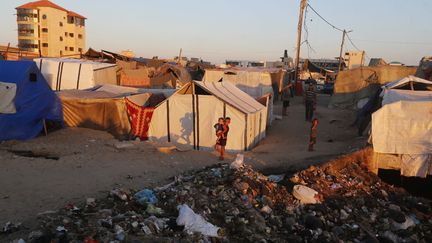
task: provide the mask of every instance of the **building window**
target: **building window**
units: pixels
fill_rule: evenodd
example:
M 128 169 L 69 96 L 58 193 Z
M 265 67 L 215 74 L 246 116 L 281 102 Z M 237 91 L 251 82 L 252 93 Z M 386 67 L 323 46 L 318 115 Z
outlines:
M 83 38 L 82 34 L 78 34 L 78 38 L 81 39 Z
M 47 19 L 47 17 L 44 13 L 44 15 L 42 15 L 42 19 L 45 20 Z
M 65 37 L 69 36 L 68 35 L 68 32 L 65 32 Z
M 69 47 L 69 51 L 74 51 L 74 47 Z
M 60 56 L 64 55 L 63 54 L 63 51 L 60 50 Z
M 49 32 L 48 31 L 48 28 L 42 28 L 42 32 L 45 33 Z
M 69 33 L 70 38 L 71 37 L 74 37 L 74 33 Z
M 68 47 L 66 45 L 65 47 L 65 51 L 68 51 Z
M 82 48 L 78 48 L 78 52 L 82 53 L 80 52 L 82 52 Z
M 61 22 L 59 22 L 59 26 L 62 27 L 63 27 L 63 23 Z
M 42 47 L 48 47 L 48 43 L 42 43 Z
M 59 39 L 61 40 L 59 41 L 63 41 L 63 37 L 61 35 Z
M 68 16 L 67 22 L 69 23 L 67 24 L 74 24 L 75 22 L 75 18 L 71 16 Z

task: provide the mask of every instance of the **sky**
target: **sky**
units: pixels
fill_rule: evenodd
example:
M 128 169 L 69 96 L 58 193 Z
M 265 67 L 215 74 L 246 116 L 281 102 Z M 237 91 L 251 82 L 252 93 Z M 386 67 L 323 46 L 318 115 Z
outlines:
M 87 46 L 98 50 L 103 49 L 117 52 L 128 49 L 133 50 L 136 56 L 170 58 L 177 56 L 181 47 L 184 56 L 201 58 L 217 63 L 221 63 L 228 59 L 272 61 L 278 60 L 283 54 L 283 50 L 287 49 L 290 56 L 295 56 L 297 37 L 297 29 L 300 0 L 138 0 L 52 0 L 57 4 L 87 17 Z M 309 4 L 322 16 L 338 28 L 352 30 L 349 35 L 356 47 L 366 51 L 367 58 L 382 57 L 387 61 L 398 61 L 411 65 L 417 65 L 422 56 L 432 55 L 432 26 L 430 18 L 432 11 L 432 0 L 309 0 Z M 309 45 L 304 43 L 301 48 L 301 58 L 333 58 L 339 56 L 342 33 L 334 29 L 323 21 L 309 9 L 305 14 L 307 33 L 303 31 L 303 40 L 307 37 Z M 17 45 L 17 30 L 15 8 L 29 0 L 0 0 L 0 45 Z M 354 46 L 347 40 L 344 50 L 356 50 Z

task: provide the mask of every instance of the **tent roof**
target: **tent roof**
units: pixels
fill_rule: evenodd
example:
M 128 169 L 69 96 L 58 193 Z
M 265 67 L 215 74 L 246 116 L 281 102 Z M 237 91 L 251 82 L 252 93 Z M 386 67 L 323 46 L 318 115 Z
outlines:
M 261 110 L 265 107 L 253 98 L 229 82 L 209 82 L 193 81 L 194 84 L 202 88 L 208 92 L 219 98 L 228 104 L 238 109 L 244 113 L 253 113 L 257 112 Z
M 33 62 L 40 62 L 40 60 L 47 61 L 55 62 L 72 63 L 76 63 L 80 64 L 91 65 L 93 68 L 93 70 L 97 70 L 116 66 L 116 64 L 109 63 L 105 63 L 99 62 L 83 59 L 63 58 L 37 58 L 33 60 L 35 61 Z
M 411 75 L 409 76 L 408 76 L 399 80 L 394 81 L 387 84 L 383 86 L 383 88 L 388 89 L 392 89 L 397 88 L 406 84 L 410 82 L 427 84 L 428 85 L 432 85 L 432 81 L 430 81 L 423 79 Z
M 25 79 L 27 79 L 28 75 L 28 70 L 31 70 L 32 68 L 37 69 L 36 64 L 32 61 L 0 61 L 0 81 L 4 82 L 13 83 L 17 84 L 18 85 Z

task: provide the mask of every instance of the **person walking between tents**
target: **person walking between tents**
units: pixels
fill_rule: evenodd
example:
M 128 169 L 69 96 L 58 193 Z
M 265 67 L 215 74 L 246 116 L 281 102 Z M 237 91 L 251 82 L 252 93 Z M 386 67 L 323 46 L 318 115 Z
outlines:
M 318 119 L 314 118 L 312 121 L 312 124 L 310 134 L 310 139 L 309 144 L 308 151 L 314 151 L 313 146 L 316 144 L 317 134 Z
M 316 105 L 316 100 L 317 96 L 313 85 L 310 84 L 307 89 L 304 96 L 305 106 L 305 115 L 306 121 L 311 121 L 313 117 L 314 109 L 315 103 Z
M 228 116 L 224 121 L 223 130 L 220 137 L 217 141 L 216 143 L 215 150 L 218 152 L 220 152 L 220 155 L 219 160 L 224 160 L 226 143 L 227 143 L 227 139 L 229 130 L 229 125 L 231 120 Z M 220 145 L 220 149 L 219 151 L 219 147 Z

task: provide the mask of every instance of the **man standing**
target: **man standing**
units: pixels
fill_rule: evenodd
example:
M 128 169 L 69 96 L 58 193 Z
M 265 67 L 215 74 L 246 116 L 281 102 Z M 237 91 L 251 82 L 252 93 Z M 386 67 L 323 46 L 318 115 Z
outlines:
M 306 121 L 311 121 L 313 117 L 314 109 L 314 107 L 316 103 L 316 98 L 317 96 L 314 88 L 313 85 L 310 84 L 307 89 L 304 96 L 305 106 L 305 113 Z
M 231 120 L 228 116 L 225 120 L 224 128 L 222 136 L 219 140 L 219 144 L 221 147 L 220 151 L 220 155 L 219 160 L 224 160 L 225 150 L 229 129 L 229 125 Z

